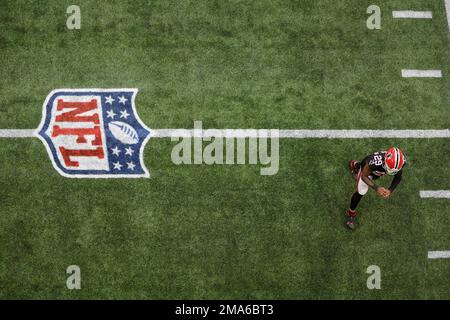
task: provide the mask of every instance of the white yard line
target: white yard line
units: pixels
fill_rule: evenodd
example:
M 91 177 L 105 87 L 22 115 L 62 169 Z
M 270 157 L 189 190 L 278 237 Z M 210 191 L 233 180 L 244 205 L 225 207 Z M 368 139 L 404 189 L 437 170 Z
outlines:
M 444 3 L 445 3 L 445 7 L 447 18 L 449 30 L 450 30 L 450 0 L 445 0 Z
M 0 138 L 23 138 L 36 137 L 35 132 L 37 130 L 31 129 L 0 129 Z
M 151 138 L 158 138 L 185 137 L 222 137 L 229 138 L 268 137 L 291 138 L 297 139 L 312 138 L 343 139 L 382 138 L 450 138 L 450 129 L 436 130 L 304 130 L 300 129 L 296 130 L 254 129 L 206 129 L 202 130 L 190 129 L 151 129 Z M 23 138 L 36 137 L 36 130 L 28 129 L 0 129 L 0 138 Z
M 449 259 L 450 257 L 450 251 L 429 251 L 428 254 L 428 259 Z
M 432 19 L 432 12 L 430 11 L 417 11 L 405 10 L 403 11 L 394 11 L 392 12 L 393 16 L 393 18 L 399 18 L 418 19 Z
M 450 190 L 438 190 L 434 191 L 420 191 L 420 193 L 419 193 L 421 198 L 443 198 L 450 199 Z
M 418 70 L 402 69 L 401 71 L 402 77 L 407 78 L 412 78 L 410 77 L 417 78 L 441 78 L 442 76 L 442 71 L 440 70 Z
M 293 138 L 297 139 L 310 138 L 317 138 L 340 139 L 351 138 L 355 139 L 366 138 L 450 138 L 450 130 L 446 129 L 442 130 L 279 130 L 277 135 L 274 130 L 264 129 L 207 129 L 199 132 L 193 129 L 157 129 L 151 131 L 151 137 L 156 138 L 185 137 L 213 137 L 240 138 L 270 136 L 276 136 L 280 138 Z

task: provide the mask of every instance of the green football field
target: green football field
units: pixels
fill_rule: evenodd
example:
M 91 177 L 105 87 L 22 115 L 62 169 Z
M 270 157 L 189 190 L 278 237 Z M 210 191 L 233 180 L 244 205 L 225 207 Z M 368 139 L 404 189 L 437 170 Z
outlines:
M 450 251 L 450 199 L 420 198 L 420 190 L 450 190 L 450 138 L 371 138 L 354 139 L 281 138 L 279 144 L 279 172 L 268 177 L 260 174 L 261 165 L 175 165 L 170 157 L 176 143 L 169 138 L 151 138 L 144 149 L 144 161 L 152 176 L 148 179 L 80 179 L 63 177 L 55 170 L 43 143 L 38 138 L 0 138 L 0 299 L 450 299 L 450 259 L 427 259 L 428 251 Z M 136 109 L 141 119 L 150 129 L 177 128 L 192 129 L 195 121 L 202 121 L 204 129 L 305 129 L 444 130 L 450 128 L 450 68 L 449 25 L 443 0 L 292 0 L 240 0 L 76 1 L 81 11 L 81 29 L 69 30 L 66 25 L 68 1 L 0 0 L 0 129 L 36 129 L 41 121 L 44 100 L 54 88 L 137 88 Z M 359 205 L 359 228 L 352 232 L 344 228 L 344 215 L 356 186 L 347 166 L 348 159 L 358 159 L 394 145 L 400 146 L 409 160 L 401 183 L 390 199 L 384 201 L 370 189 Z M 402 78 L 401 69 L 442 70 L 441 78 Z M 381 30 L 369 30 L 365 24 L 370 15 L 365 11 L 373 3 L 381 8 Z M 393 10 L 432 11 L 433 19 L 393 19 Z M 81 269 L 81 290 L 68 290 L 66 269 L 73 264 Z M 367 267 L 377 265 L 381 271 L 381 289 L 369 290 Z M 389 187 L 390 177 L 384 177 L 379 184 Z

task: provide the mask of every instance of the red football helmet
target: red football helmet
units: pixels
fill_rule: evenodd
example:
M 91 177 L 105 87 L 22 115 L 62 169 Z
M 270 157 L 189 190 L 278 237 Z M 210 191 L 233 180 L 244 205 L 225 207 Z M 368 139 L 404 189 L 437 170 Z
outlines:
M 398 173 L 402 168 L 405 162 L 405 158 L 400 148 L 394 147 L 392 147 L 386 151 L 385 160 L 385 169 L 388 175 L 394 175 Z

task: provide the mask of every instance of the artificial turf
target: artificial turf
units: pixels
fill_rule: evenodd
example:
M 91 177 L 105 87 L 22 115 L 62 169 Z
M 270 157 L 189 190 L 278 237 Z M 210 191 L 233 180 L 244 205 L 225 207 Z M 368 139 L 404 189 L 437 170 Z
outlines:
M 275 176 L 260 176 L 260 165 L 173 165 L 170 156 L 175 143 L 167 139 L 151 139 L 143 154 L 152 179 L 71 179 L 60 176 L 52 166 L 42 143 L 37 139 L 0 139 L 0 298 L 55 299 L 137 298 L 152 299 L 450 299 L 450 260 L 428 261 L 427 250 L 450 250 L 449 200 L 420 199 L 419 190 L 449 189 L 449 139 L 283 139 L 280 143 L 280 170 Z M 151 128 L 192 128 L 194 120 L 202 120 L 204 128 L 348 129 L 449 129 L 450 98 L 448 30 L 443 1 L 377 1 L 382 10 L 382 30 L 366 29 L 366 10 L 372 1 L 351 0 L 247 1 L 80 1 L 82 29 L 69 31 L 65 25 L 69 1 L 0 1 L 0 128 L 34 129 L 39 125 L 44 97 L 54 88 L 139 88 L 135 105 L 142 121 Z M 344 214 L 355 186 L 347 167 L 347 161 L 393 145 L 401 146 L 409 160 L 403 181 L 390 200 L 384 201 L 371 192 L 360 202 L 360 228 L 353 233 L 343 228 Z M 399 73 L 401 69 L 442 69 L 444 77 L 440 79 L 402 79 Z M 392 20 L 391 10 L 433 10 L 433 20 Z M 81 266 L 82 290 L 66 289 L 66 267 L 73 264 Z M 371 265 L 381 266 L 382 290 L 368 290 L 366 268 Z

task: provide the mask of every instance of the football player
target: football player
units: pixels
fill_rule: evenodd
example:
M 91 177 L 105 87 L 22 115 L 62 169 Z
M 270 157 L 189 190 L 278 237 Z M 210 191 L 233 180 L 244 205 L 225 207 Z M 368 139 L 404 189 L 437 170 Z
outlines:
M 349 166 L 353 176 L 357 182 L 357 191 L 352 195 L 350 206 L 346 213 L 346 226 L 352 230 L 356 228 L 356 208 L 361 199 L 367 192 L 369 188 L 373 189 L 379 196 L 385 199 L 389 198 L 402 179 L 402 170 L 406 163 L 406 159 L 401 150 L 395 146 L 386 151 L 376 152 L 366 157 L 360 162 L 353 160 L 349 160 Z M 390 175 L 394 177 L 389 188 L 385 188 L 376 184 L 375 180 L 386 174 Z

